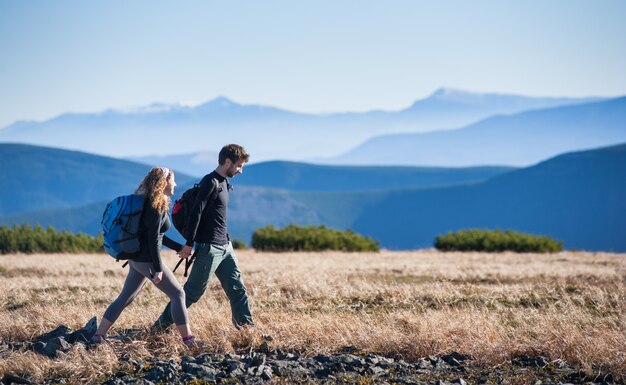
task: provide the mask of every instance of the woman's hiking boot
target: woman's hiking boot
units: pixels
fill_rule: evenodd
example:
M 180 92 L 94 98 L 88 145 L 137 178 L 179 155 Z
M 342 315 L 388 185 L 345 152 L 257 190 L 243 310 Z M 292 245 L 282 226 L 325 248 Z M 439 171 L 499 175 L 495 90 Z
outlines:
M 101 343 L 106 341 L 106 336 L 101 334 L 95 334 L 91 337 L 90 342 L 91 344 L 96 345 L 101 344 Z
M 185 346 L 190 349 L 197 350 L 205 348 L 206 345 L 199 339 L 193 335 L 185 337 L 183 337 L 182 341 Z

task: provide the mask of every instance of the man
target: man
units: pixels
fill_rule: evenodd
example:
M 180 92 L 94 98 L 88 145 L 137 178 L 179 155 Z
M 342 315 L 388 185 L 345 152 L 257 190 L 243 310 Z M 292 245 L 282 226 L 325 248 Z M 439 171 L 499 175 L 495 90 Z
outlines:
M 219 154 L 219 166 L 201 180 L 197 196 L 191 210 L 183 236 L 187 242 L 179 254 L 183 259 L 190 255 L 195 241 L 195 260 L 187 281 L 184 286 L 187 307 L 198 301 L 206 290 L 209 279 L 215 274 L 219 280 L 231 304 L 232 320 L 236 328 L 254 325 L 249 305 L 247 291 L 242 279 L 238 264 L 227 229 L 227 213 L 230 185 L 227 179 L 242 173 L 244 164 L 248 162 L 249 156 L 243 147 L 235 144 L 230 144 L 223 147 Z M 169 303 L 154 325 L 164 329 L 173 323 Z

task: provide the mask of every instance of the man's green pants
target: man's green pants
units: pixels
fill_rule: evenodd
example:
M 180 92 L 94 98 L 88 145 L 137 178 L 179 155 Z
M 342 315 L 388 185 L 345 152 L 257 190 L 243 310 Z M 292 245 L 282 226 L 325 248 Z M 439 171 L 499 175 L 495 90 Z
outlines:
M 254 325 L 249 305 L 247 290 L 243 282 L 231 241 L 223 246 L 205 243 L 196 243 L 194 253 L 195 259 L 187 281 L 184 286 L 186 307 L 188 308 L 200 299 L 207 287 L 209 281 L 212 276 L 216 275 L 230 302 L 232 314 L 232 321 L 237 328 L 244 325 Z M 161 327 L 167 327 L 173 323 L 170 307 L 172 303 L 169 303 L 155 324 Z

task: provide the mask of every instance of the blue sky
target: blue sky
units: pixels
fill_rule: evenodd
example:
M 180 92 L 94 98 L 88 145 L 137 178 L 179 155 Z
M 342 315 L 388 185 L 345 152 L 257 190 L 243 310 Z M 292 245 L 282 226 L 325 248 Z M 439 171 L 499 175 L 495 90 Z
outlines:
M 364 111 L 371 109 L 400 109 L 444 86 L 479 92 L 513 93 L 534 96 L 617 96 L 626 94 L 626 1 L 535 0 L 341 1 L 129 1 L 40 1 L 0 0 L 0 128 L 19 120 L 44 120 L 66 112 L 90 112 L 151 104 L 155 102 L 196 104 L 222 95 L 242 103 L 257 103 L 306 112 Z

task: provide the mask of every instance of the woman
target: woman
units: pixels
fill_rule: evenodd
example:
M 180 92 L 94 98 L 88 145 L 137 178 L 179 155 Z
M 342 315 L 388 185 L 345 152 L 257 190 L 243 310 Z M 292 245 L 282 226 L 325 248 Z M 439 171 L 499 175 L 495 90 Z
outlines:
M 170 203 L 170 198 L 173 194 L 176 185 L 173 171 L 163 167 L 155 167 L 150 170 L 134 193 L 144 196 L 144 205 L 140 226 L 141 230 L 140 235 L 141 251 L 129 260 L 129 270 L 122 291 L 114 302 L 109 305 L 96 332 L 92 338 L 92 342 L 99 343 L 105 339 L 106 333 L 119 316 L 125 307 L 131 303 L 148 280 L 152 281 L 156 287 L 167 295 L 172 303 L 171 310 L 173 319 L 185 345 L 190 346 L 195 346 L 199 343 L 192 334 L 189 325 L 184 291 L 166 264 L 161 261 L 160 248 L 162 244 L 180 253 L 183 246 L 164 235 L 170 226 L 168 211 Z

